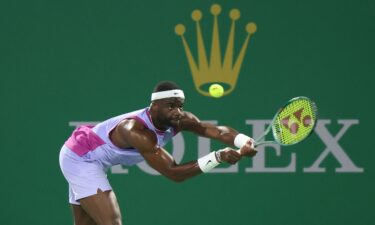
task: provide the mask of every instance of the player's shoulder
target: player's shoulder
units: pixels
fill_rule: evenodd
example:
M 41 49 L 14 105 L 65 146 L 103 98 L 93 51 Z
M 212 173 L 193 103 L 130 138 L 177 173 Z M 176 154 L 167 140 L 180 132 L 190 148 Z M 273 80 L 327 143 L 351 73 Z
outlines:
M 118 125 L 122 131 L 120 131 L 124 134 L 131 134 L 131 133 L 135 135 L 145 136 L 147 138 L 151 140 L 154 140 L 156 137 L 155 133 L 150 130 L 145 124 L 138 120 L 130 118 L 129 118 L 121 121 Z
M 147 128 L 143 123 L 135 119 L 131 118 L 126 118 L 119 122 L 118 126 L 122 127 L 127 130 L 131 131 L 138 130 L 146 130 Z
M 183 114 L 182 120 L 183 119 L 187 121 L 199 121 L 199 119 L 196 115 L 191 112 L 187 111 L 184 111 Z
M 133 147 L 142 146 L 143 151 L 147 151 L 148 148 L 152 152 L 157 143 L 157 138 L 155 134 L 155 133 L 150 130 L 141 122 L 135 119 L 128 118 L 130 119 L 125 119 L 118 123 L 115 133 L 116 132 L 118 132 L 119 136 L 120 136 L 128 143 Z M 140 150 L 139 147 L 138 150 Z
M 199 124 L 200 122 L 199 118 L 194 114 L 192 112 L 184 111 L 184 112 L 179 124 L 179 129 L 177 130 L 191 130 L 191 128 Z

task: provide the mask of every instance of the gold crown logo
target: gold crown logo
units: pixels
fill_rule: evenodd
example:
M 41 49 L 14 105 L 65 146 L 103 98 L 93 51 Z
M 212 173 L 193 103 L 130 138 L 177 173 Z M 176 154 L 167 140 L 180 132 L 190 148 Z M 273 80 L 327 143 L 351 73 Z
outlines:
M 200 10 L 194 10 L 192 13 L 192 18 L 196 23 L 197 40 L 198 60 L 198 65 L 191 52 L 188 44 L 184 36 L 185 31 L 185 27 L 182 23 L 175 26 L 175 33 L 181 37 L 195 86 L 199 93 L 205 96 L 209 96 L 208 87 L 213 83 L 218 83 L 223 85 L 225 90 L 223 95 L 227 95 L 233 91 L 236 85 L 247 47 L 252 36 L 257 30 L 256 24 L 251 22 L 246 25 L 247 36 L 242 46 L 239 55 L 233 64 L 234 50 L 235 22 L 240 18 L 240 11 L 237 9 L 232 9 L 229 14 L 231 21 L 231 25 L 223 63 L 222 61 L 219 37 L 218 16 L 221 12 L 221 7 L 217 4 L 211 5 L 211 13 L 214 19 L 210 59 L 209 64 L 207 57 L 200 24 L 202 18 L 202 14 Z

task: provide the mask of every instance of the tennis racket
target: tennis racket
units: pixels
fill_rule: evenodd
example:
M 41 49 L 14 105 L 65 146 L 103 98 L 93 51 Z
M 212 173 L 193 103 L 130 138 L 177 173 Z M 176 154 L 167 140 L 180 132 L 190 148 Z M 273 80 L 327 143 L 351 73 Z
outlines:
M 317 107 L 315 103 L 306 97 L 300 96 L 301 97 L 296 97 L 290 100 L 282 107 L 278 110 L 273 119 L 271 123 L 260 137 L 255 140 L 254 146 L 256 147 L 263 144 L 276 143 L 285 146 L 293 145 L 298 143 L 310 136 L 314 129 L 317 122 Z M 265 138 L 272 129 L 273 136 L 274 140 L 270 141 L 266 141 Z

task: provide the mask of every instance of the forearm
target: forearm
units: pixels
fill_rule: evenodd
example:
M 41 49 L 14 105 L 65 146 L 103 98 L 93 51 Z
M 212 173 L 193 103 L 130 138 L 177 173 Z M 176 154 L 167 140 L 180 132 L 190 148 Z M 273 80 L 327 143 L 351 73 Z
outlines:
M 170 154 L 163 149 L 159 149 L 155 152 L 146 154 L 143 155 L 148 164 L 164 176 L 174 181 L 179 182 L 183 181 L 189 178 L 193 177 L 202 173 L 206 173 L 215 167 L 220 164 L 221 160 L 219 155 L 221 151 L 214 151 L 205 156 L 201 157 L 196 161 L 193 161 L 186 163 L 178 165 Z M 231 163 L 233 162 L 227 161 Z
M 202 170 L 200 169 L 197 161 L 193 161 L 191 162 L 190 162 L 178 165 L 176 164 L 170 167 L 170 169 L 163 174 L 163 175 L 176 182 L 181 182 L 185 180 L 193 177 L 198 175 L 202 173 Z
M 191 162 L 181 165 L 175 165 L 170 171 L 169 169 L 169 174 L 165 174 L 170 178 L 178 182 L 202 173 L 206 173 L 208 172 L 217 166 L 222 162 L 226 162 L 231 164 L 235 164 L 242 158 L 242 154 L 252 156 L 256 154 L 250 155 L 250 152 L 246 152 L 252 148 L 248 145 L 245 145 L 240 148 L 240 152 L 227 147 L 227 148 L 216 151 L 211 152 L 208 154 L 199 158 L 197 161 Z
M 192 113 L 186 112 L 185 117 L 180 124 L 178 128 L 179 131 L 183 130 L 187 130 L 195 133 L 201 136 L 217 140 L 227 145 L 231 146 L 235 146 L 239 148 L 243 146 L 243 144 L 248 140 L 252 140 L 247 135 L 245 139 L 242 134 L 240 136 L 238 131 L 228 126 L 217 126 L 211 123 L 207 122 L 202 122 L 195 116 Z M 235 143 L 236 138 L 237 142 Z M 243 138 L 237 138 L 242 137 Z
M 236 136 L 237 136 L 239 132 L 236 130 L 230 127 L 226 126 L 218 126 L 214 128 L 213 128 L 207 132 L 207 137 L 215 139 L 225 144 L 230 146 L 234 146 L 234 140 Z
M 188 163 L 181 165 L 177 165 L 174 169 L 174 180 L 181 181 L 199 174 L 208 172 L 217 166 L 222 162 L 221 153 L 226 150 L 221 150 L 219 151 L 213 151 L 206 155 L 201 157 L 196 161 Z M 230 152 L 227 151 L 223 154 L 226 156 L 222 159 L 232 164 L 238 161 L 241 157 L 239 153 L 235 152 L 236 151 Z
M 193 161 L 186 163 L 181 164 L 177 164 L 172 156 L 168 152 L 161 148 L 158 148 L 155 152 L 143 153 L 144 158 L 149 165 L 161 174 L 166 177 L 174 181 L 179 182 L 183 181 L 189 178 L 193 177 L 202 173 L 202 171 L 199 166 L 197 161 Z
M 240 133 L 234 129 L 230 127 L 224 126 L 219 126 L 212 128 L 207 133 L 207 137 L 215 139 L 220 141 L 228 145 L 235 146 L 238 148 L 240 148 L 246 143 L 250 140 L 254 144 L 254 140 L 248 136 Z

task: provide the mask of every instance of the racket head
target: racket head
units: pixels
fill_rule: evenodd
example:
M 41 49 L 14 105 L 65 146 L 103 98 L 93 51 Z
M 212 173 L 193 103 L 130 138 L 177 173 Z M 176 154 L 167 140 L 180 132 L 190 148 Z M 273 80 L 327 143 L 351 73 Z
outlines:
M 316 125 L 318 116 L 317 106 L 313 101 L 308 98 L 303 96 L 299 96 L 294 98 L 290 100 L 282 107 L 278 111 L 275 115 L 272 121 L 271 125 L 273 136 L 276 142 L 282 145 L 293 145 L 300 142 L 308 137 L 313 131 Z

